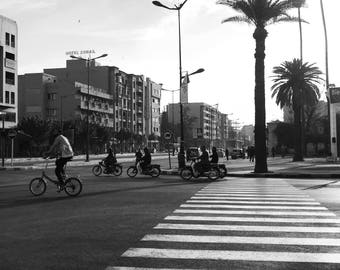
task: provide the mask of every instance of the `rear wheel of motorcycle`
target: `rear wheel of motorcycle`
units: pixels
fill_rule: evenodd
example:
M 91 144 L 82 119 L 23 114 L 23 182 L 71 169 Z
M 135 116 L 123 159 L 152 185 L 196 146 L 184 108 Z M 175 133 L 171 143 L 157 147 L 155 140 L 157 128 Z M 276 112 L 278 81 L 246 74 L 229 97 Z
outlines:
M 150 175 L 153 177 L 158 177 L 160 174 L 160 169 L 156 167 L 154 167 L 150 169 Z
M 120 176 L 122 173 L 122 167 L 120 166 L 115 166 L 113 169 L 113 174 L 116 176 Z
M 220 178 L 224 178 L 227 174 L 227 169 L 222 167 L 219 168 L 220 172 Z
M 100 165 L 95 165 L 92 169 L 93 174 L 96 176 L 97 176 L 101 175 L 102 171 L 102 169 Z
M 214 181 L 218 179 L 220 177 L 220 173 L 219 169 L 215 168 L 211 168 L 211 169 L 208 174 L 208 178 L 210 181 Z
M 131 178 L 136 176 L 138 172 L 137 168 L 134 166 L 130 167 L 127 169 L 127 174 L 130 178 L 131 176 Z
M 192 177 L 193 176 L 192 172 L 189 168 L 185 168 L 181 170 L 180 175 L 183 180 L 189 181 Z

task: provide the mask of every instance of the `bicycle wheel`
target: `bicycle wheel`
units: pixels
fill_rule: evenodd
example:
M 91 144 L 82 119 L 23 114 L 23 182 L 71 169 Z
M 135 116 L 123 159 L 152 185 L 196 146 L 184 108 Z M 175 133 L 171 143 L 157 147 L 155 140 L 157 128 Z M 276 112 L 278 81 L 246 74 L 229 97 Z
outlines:
M 136 176 L 138 172 L 137 168 L 134 166 L 132 166 L 128 168 L 127 173 L 128 176 L 131 177 L 131 178 Z
M 97 176 L 101 175 L 102 171 L 102 169 L 100 165 L 95 165 L 92 169 L 93 174 L 96 176 Z
M 224 178 L 227 174 L 227 169 L 222 167 L 219 168 L 220 172 L 220 178 Z
M 118 166 L 115 166 L 113 170 L 113 174 L 116 176 L 120 176 L 122 173 L 122 167 L 117 165 Z
M 215 168 L 211 168 L 211 169 L 208 174 L 208 178 L 210 181 L 214 181 L 218 179 L 220 177 L 220 173 L 219 169 Z
M 40 178 L 35 178 L 30 181 L 29 188 L 30 192 L 35 196 L 39 196 L 45 193 L 46 189 L 46 184 L 44 180 L 43 179 L 39 177 Z
M 187 180 L 187 181 L 191 179 L 193 175 L 191 169 L 187 168 L 185 168 L 181 170 L 180 175 L 183 180 Z
M 71 178 L 66 179 L 64 189 L 66 194 L 70 196 L 74 197 L 80 194 L 82 190 L 82 183 L 78 178 L 74 177 L 69 177 Z
M 155 178 L 156 176 L 157 178 L 160 174 L 160 169 L 156 167 L 154 167 L 150 169 L 150 175 Z

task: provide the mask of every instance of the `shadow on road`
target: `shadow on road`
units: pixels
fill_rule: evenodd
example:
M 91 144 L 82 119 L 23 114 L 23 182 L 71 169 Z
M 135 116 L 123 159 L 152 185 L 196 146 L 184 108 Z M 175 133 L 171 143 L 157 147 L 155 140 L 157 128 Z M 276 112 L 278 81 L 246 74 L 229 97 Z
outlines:
M 332 184 L 336 183 L 340 180 L 334 180 L 336 181 L 332 181 L 330 182 L 325 184 L 317 185 L 305 188 L 302 190 L 306 190 L 319 189 L 327 187 Z

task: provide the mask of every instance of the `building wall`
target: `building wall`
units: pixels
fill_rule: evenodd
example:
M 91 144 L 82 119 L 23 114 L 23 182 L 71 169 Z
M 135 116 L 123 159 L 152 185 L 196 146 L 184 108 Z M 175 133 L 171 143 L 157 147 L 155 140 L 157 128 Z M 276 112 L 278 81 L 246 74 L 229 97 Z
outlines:
M 17 124 L 18 120 L 18 76 L 17 72 L 18 64 L 18 32 L 17 25 L 15 21 L 0 15 L 0 62 L 1 60 L 0 69 L 0 112 L 5 113 L 5 128 L 13 127 Z

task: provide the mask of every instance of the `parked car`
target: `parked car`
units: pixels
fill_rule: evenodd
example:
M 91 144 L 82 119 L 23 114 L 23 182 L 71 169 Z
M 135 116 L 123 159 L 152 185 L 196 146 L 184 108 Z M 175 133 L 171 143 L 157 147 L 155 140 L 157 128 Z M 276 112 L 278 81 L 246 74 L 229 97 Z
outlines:
M 235 148 L 231 151 L 230 155 L 232 159 L 243 158 L 244 158 L 244 154 L 242 150 L 242 149 Z

